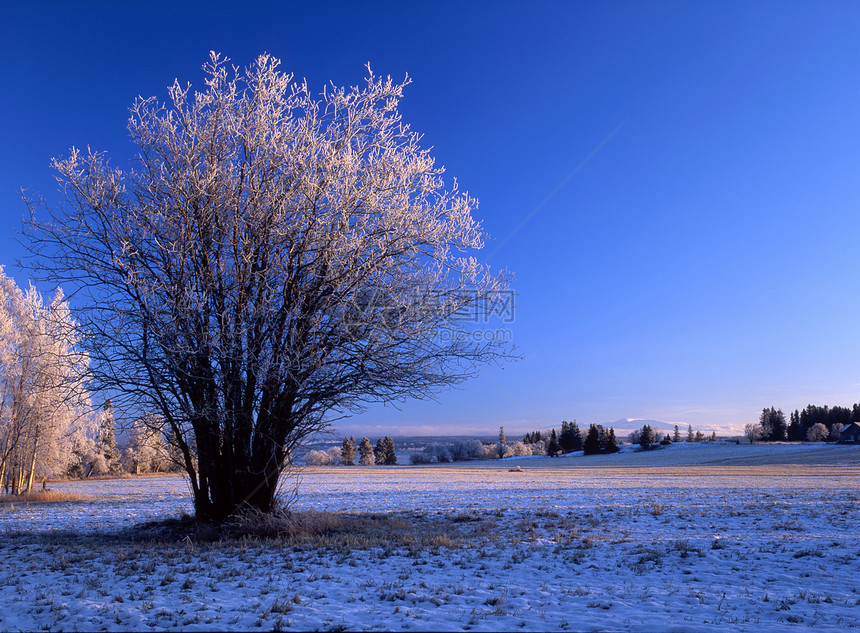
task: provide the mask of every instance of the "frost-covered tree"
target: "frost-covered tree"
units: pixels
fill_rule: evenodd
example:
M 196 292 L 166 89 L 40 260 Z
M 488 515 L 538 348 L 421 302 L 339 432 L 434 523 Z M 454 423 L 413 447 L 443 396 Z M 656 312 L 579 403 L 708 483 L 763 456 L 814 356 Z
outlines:
M 375 461 L 375 456 L 373 448 L 368 437 L 363 437 L 359 446 L 359 460 L 361 465 L 374 465 Z
M 681 441 L 681 437 L 678 425 L 675 425 L 672 440 L 675 443 L 680 443 Z
M 351 436 L 348 438 L 344 438 L 342 443 L 341 454 L 341 460 L 344 465 L 351 466 L 355 464 L 356 450 L 355 439 Z
M 511 456 L 530 456 L 533 454 L 532 450 L 531 445 L 528 445 L 521 441 L 518 441 L 509 447 L 509 452 Z
M 397 461 L 395 444 L 392 438 L 386 435 L 384 438 L 379 439 L 373 450 L 376 465 L 396 465 Z
M 511 356 L 510 344 L 495 337 L 475 337 L 473 315 L 486 313 L 499 293 L 507 292 L 507 276 L 493 274 L 473 256 L 483 245 L 483 232 L 471 215 L 477 201 L 443 179 L 443 171 L 398 114 L 398 103 L 409 78 L 400 83 L 369 73 L 362 87 L 328 87 L 318 96 L 280 69 L 278 60 L 264 54 L 243 71 L 214 53 L 205 67 L 205 86 L 196 91 L 176 80 L 166 103 L 143 97 L 132 104 L 128 130 L 136 149 L 130 170 L 113 169 L 104 154 L 71 150 L 69 157 L 54 162 L 67 201 L 42 218 L 39 201 L 30 200 L 29 242 L 37 275 L 72 288 L 89 341 L 94 374 L 128 413 L 159 412 L 174 433 L 183 456 L 198 516 L 221 520 L 243 507 L 271 511 L 280 479 L 294 447 L 339 416 L 374 402 L 426 397 L 474 375 L 480 363 Z
M 813 442 L 818 442 L 827 440 L 829 436 L 829 432 L 826 426 L 822 423 L 817 423 L 809 429 L 807 433 L 807 440 Z
M 96 452 L 102 459 L 107 469 L 106 473 L 97 472 L 97 474 L 107 474 L 116 475 L 122 473 L 122 453 L 116 438 L 115 427 L 115 421 L 112 402 L 108 400 L 104 407 L 99 426 L 98 438 L 96 444 Z M 101 471 L 101 467 L 93 469 Z
M 123 452 L 126 472 L 137 474 L 167 471 L 171 460 L 168 453 L 168 448 L 163 435 L 163 422 L 159 416 L 151 414 L 135 420 L 128 431 L 127 443 Z
M 32 286 L 24 294 L 0 266 L 0 481 L 7 491 L 15 494 L 31 490 L 36 479 L 65 473 L 74 465 L 76 447 L 85 450 L 94 418 L 84 383 L 87 367 L 87 357 L 79 349 L 74 320 L 60 290 L 48 304 Z
M 503 426 L 500 426 L 498 439 L 497 450 L 498 456 L 500 459 L 505 457 L 508 451 L 508 447 L 506 438 Z
M 325 451 L 319 450 L 309 450 L 305 456 L 305 461 L 307 465 L 316 466 L 323 466 L 336 465 L 342 461 L 341 449 L 337 447 L 331 447 Z
M 744 435 L 750 443 L 751 445 L 761 438 L 761 426 L 756 424 L 746 424 L 744 428 Z

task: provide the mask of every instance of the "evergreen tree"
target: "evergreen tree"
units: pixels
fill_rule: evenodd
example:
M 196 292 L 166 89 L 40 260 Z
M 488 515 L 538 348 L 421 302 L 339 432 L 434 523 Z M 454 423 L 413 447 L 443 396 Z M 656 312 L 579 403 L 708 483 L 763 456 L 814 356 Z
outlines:
M 350 436 L 349 438 L 344 437 L 341 452 L 341 460 L 343 465 L 350 466 L 355 465 L 356 449 L 354 437 Z
M 598 454 L 601 449 L 601 441 L 600 432 L 598 426 L 594 424 L 591 424 L 583 444 L 584 455 L 589 455 Z
M 569 453 L 573 451 L 573 437 L 569 423 L 564 419 L 561 424 L 561 430 L 558 439 L 559 446 L 562 453 Z
M 562 420 L 560 430 L 557 436 L 557 441 L 558 439 L 560 453 L 564 453 L 568 452 L 566 448 L 567 443 L 569 440 L 568 422 L 566 420 Z
M 681 436 L 680 434 L 678 425 L 674 425 L 673 443 L 680 443 L 681 441 Z
M 606 433 L 606 438 L 604 450 L 607 453 L 615 453 L 619 451 L 619 448 L 614 430 L 611 426 L 607 434 Z
M 386 451 L 386 447 L 384 442 L 382 438 L 379 438 L 376 444 L 373 449 L 374 455 L 375 464 L 380 465 L 384 464 L 385 460 Z
M 558 455 L 561 449 L 559 444 L 557 435 L 555 429 L 552 430 L 547 448 L 547 453 L 550 457 L 554 457 Z
M 583 440 L 581 432 L 577 424 L 576 420 L 574 420 L 569 427 L 569 431 L 571 436 L 572 444 L 572 451 L 577 451 L 582 450 L 583 446 Z
M 383 439 L 385 447 L 385 452 L 383 464 L 387 466 L 395 466 L 397 463 L 397 451 L 394 445 L 394 440 L 386 435 Z
M 790 420 L 787 431 L 787 439 L 790 441 L 800 441 L 803 439 L 800 434 L 800 415 L 798 410 L 796 410 L 790 414 Z
M 359 446 L 359 457 L 361 465 L 373 465 L 375 462 L 375 453 L 370 441 L 367 437 L 363 437 Z
M 704 441 L 704 434 L 700 431 L 696 431 L 695 438 L 695 442 L 699 443 Z
M 688 425 L 688 428 L 686 441 L 690 443 L 694 442 L 694 433 L 691 425 Z
M 500 459 L 504 457 L 507 451 L 507 447 L 506 438 L 504 431 L 504 427 L 500 426 L 499 434 L 498 439 L 497 454 Z
M 783 441 L 786 439 L 787 425 L 782 410 L 777 410 L 773 405 L 770 409 L 764 408 L 760 417 L 760 424 L 762 432 L 762 440 L 767 441 Z
M 646 450 L 650 449 L 652 444 L 655 444 L 656 438 L 654 431 L 651 426 L 646 424 L 642 428 L 640 432 L 640 438 L 639 442 L 641 447 Z
M 386 435 L 384 438 L 379 439 L 376 446 L 373 450 L 376 465 L 396 465 L 397 461 L 395 445 L 393 439 Z

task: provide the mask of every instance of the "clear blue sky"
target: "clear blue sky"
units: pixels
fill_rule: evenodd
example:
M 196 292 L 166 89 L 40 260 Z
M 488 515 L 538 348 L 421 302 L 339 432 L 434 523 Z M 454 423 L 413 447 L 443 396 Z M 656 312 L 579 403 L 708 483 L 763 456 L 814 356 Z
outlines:
M 524 360 L 510 366 L 487 368 L 480 377 L 432 401 L 371 410 L 340 425 L 347 433 L 493 433 L 503 424 L 510 433 L 558 425 L 562 419 L 605 423 L 628 417 L 657 419 L 722 432 L 756 420 L 762 407 L 800 408 L 809 403 L 849 405 L 860 400 L 860 318 L 860 2 L 447 2 L 193 3 L 172 2 L 17 2 L 4 4 L 0 32 L 0 121 L 0 213 L 7 228 L 0 237 L 0 262 L 23 284 L 28 277 L 14 265 L 22 253 L 14 234 L 24 210 L 17 193 L 21 185 L 58 200 L 48 161 L 73 145 L 109 151 L 120 166 L 132 151 L 125 132 L 127 109 L 137 95 L 164 97 L 174 77 L 199 85 L 208 50 L 217 50 L 243 66 L 265 50 L 313 86 L 360 83 L 368 60 L 376 73 L 412 77 L 401 111 L 452 176 L 481 201 L 477 214 L 492 239 L 485 250 L 494 266 L 514 271 L 518 303 L 511 330 Z

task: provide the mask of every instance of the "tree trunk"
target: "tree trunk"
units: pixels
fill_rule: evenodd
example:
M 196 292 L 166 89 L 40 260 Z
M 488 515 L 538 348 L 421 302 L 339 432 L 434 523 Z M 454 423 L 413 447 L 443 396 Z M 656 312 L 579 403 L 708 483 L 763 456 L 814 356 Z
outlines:
M 195 510 L 198 517 L 209 520 L 222 521 L 244 509 L 251 509 L 270 513 L 274 508 L 280 473 L 280 469 L 254 467 L 240 471 L 217 465 L 200 472 L 200 484 L 195 493 Z
M 33 488 L 35 472 L 35 467 L 37 456 L 38 445 L 39 443 L 38 441 L 39 437 L 37 433 L 34 439 L 33 451 L 29 472 L 27 479 L 27 485 L 26 492 L 28 493 L 32 492 Z

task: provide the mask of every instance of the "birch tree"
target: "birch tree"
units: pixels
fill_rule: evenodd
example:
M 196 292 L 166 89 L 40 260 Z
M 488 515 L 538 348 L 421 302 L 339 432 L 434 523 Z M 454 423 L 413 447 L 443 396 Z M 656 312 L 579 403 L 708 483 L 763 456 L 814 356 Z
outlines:
M 117 392 L 117 409 L 159 412 L 183 455 L 198 516 L 221 520 L 244 506 L 272 510 L 280 476 L 296 443 L 368 403 L 429 396 L 474 374 L 480 364 L 512 355 L 507 341 L 475 331 L 508 288 L 506 275 L 492 273 L 475 258 L 484 236 L 472 213 L 478 202 L 443 179 L 443 171 L 401 118 L 397 108 L 406 84 L 374 75 L 368 66 L 364 84 L 349 88 L 329 86 L 318 95 L 279 69 L 279 61 L 265 54 L 243 71 L 213 53 L 205 67 L 205 85 L 199 93 L 176 81 L 165 104 L 152 97 L 135 101 L 127 128 L 136 147 L 131 170 L 112 169 L 105 154 L 72 150 L 68 157 L 54 161 L 66 202 L 40 216 L 39 202 L 32 200 L 29 232 L 36 274 L 70 288 L 89 338 L 94 371 L 101 383 Z
M 79 351 L 74 321 L 60 291 L 47 306 L 40 294 L 31 286 L 26 293 L 22 292 L 0 267 L 0 480 L 7 491 L 16 494 L 32 490 L 37 476 L 44 478 L 67 471 L 73 459 L 73 449 L 85 443 L 88 434 L 92 429 L 93 417 L 84 383 L 88 357 Z

